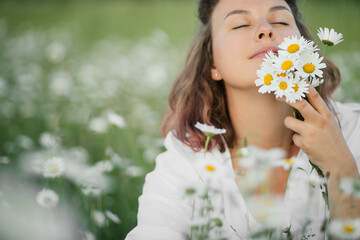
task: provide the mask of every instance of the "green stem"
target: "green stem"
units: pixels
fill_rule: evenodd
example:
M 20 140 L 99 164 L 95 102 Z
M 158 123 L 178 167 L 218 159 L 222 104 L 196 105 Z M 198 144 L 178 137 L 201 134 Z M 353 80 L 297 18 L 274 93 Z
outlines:
M 296 118 L 296 112 L 295 108 L 292 108 L 293 113 L 293 117 Z
M 209 136 L 208 135 L 206 140 L 205 147 L 205 154 L 207 151 L 209 142 L 210 142 L 211 137 Z

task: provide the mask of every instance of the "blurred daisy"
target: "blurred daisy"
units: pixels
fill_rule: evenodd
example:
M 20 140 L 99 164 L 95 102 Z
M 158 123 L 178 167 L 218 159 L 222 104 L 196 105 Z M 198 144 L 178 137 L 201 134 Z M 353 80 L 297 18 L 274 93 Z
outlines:
M 45 132 L 41 134 L 39 141 L 42 146 L 42 147 L 47 148 L 55 148 L 59 146 L 60 144 L 60 139 L 57 137 L 47 132 Z
M 281 217 L 284 212 L 284 202 L 282 198 L 274 195 L 273 196 L 264 194 L 250 197 L 246 200 L 247 207 L 248 206 L 250 211 L 253 216 L 259 223 L 264 224 L 268 227 L 272 227 L 279 228 L 282 223 L 282 217 Z M 253 229 L 256 231 L 257 229 Z
M 208 186 L 203 182 L 198 182 L 195 184 L 187 184 L 183 186 L 182 187 L 182 198 L 193 197 L 200 197 L 204 196 L 207 192 L 208 190 Z
M 88 231 L 84 231 L 86 232 L 82 232 L 82 240 L 94 240 L 96 239 L 94 235 L 90 232 Z
M 293 36 L 289 37 L 284 38 L 284 41 L 278 46 L 280 49 L 278 52 L 280 56 L 293 55 L 298 55 L 305 50 L 311 48 L 312 45 L 303 37 L 297 38 L 299 37 Z
M 212 159 L 206 159 L 198 161 L 197 166 L 198 171 L 199 169 L 199 173 L 207 179 L 209 180 L 212 179 L 219 179 L 226 175 L 224 169 L 225 171 L 225 164 L 221 164 L 219 161 Z
M 61 176 L 63 174 L 65 170 L 65 166 L 64 161 L 62 158 L 58 157 L 54 157 L 52 158 L 51 158 L 46 161 L 45 161 L 43 169 L 43 176 L 46 178 L 53 178 Z
M 274 78 L 274 73 L 271 66 L 269 65 L 265 65 L 260 68 L 262 69 L 257 70 L 257 76 L 260 77 L 256 80 L 255 81 L 256 86 L 261 86 L 258 91 L 260 93 L 270 93 L 273 89 L 273 83 L 272 85 Z
M 55 208 L 59 201 L 59 197 L 58 196 L 53 190 L 48 189 L 44 189 L 38 193 L 36 197 L 36 200 L 38 204 L 42 207 L 47 208 Z
M 330 221 L 328 229 L 331 236 L 341 239 L 359 239 L 360 237 L 360 218 L 356 218 L 358 219 L 351 219 L 343 220 L 337 219 Z
M 298 76 L 295 76 L 294 81 L 294 86 L 293 88 L 294 92 L 288 95 L 286 101 L 291 103 L 295 103 L 297 101 L 303 99 L 301 98 L 305 98 L 305 93 L 308 93 L 309 91 L 309 85 L 306 81 L 302 80 L 302 82 Z
M 102 212 L 95 210 L 92 213 L 92 218 L 97 226 L 100 227 L 104 227 L 106 222 L 106 220 L 104 214 Z
M 241 167 L 248 168 L 255 168 L 253 167 L 262 168 L 273 167 L 279 160 L 284 159 L 285 154 L 283 150 L 279 148 L 276 148 L 267 150 L 259 148 L 255 146 L 248 146 L 247 149 L 246 155 L 240 159 L 239 163 Z
M 310 185 L 314 187 L 325 184 L 327 183 L 327 179 L 320 176 L 318 174 L 316 171 L 312 171 L 308 177 L 308 181 Z
M 287 158 L 277 161 L 275 165 L 283 167 L 284 170 L 288 170 L 291 169 L 294 164 L 295 160 L 295 157 L 291 157 L 293 158 Z
M 94 186 L 85 186 L 85 187 L 81 189 L 82 193 L 86 196 L 93 196 L 95 197 L 100 196 L 101 192 L 102 192 L 100 187 Z
M 107 114 L 108 119 L 109 123 L 114 125 L 120 128 L 124 128 L 126 127 L 126 123 L 123 117 L 115 113 L 116 112 L 109 111 Z
M 115 223 L 119 223 L 117 224 L 121 223 L 121 221 L 118 216 L 108 210 L 105 212 L 105 214 L 109 219 Z
M 114 167 L 113 163 L 109 160 L 104 160 L 96 162 L 96 164 L 92 167 L 103 173 L 107 172 L 111 172 L 114 168 Z
M 126 168 L 125 173 L 127 176 L 134 177 L 139 177 L 143 175 L 144 175 L 144 171 L 143 168 L 142 168 L 138 166 L 130 166 Z
M 297 68 L 298 71 L 296 73 L 297 75 L 303 78 L 307 78 L 311 76 L 311 77 L 315 78 L 316 76 L 322 78 L 324 72 L 320 69 L 326 68 L 326 64 L 322 63 L 323 57 L 320 57 L 318 53 L 310 52 L 305 52 L 299 59 L 298 65 Z
M 290 94 L 294 93 L 294 91 L 295 83 L 292 77 L 286 77 L 288 78 L 281 77 L 279 78 L 277 78 L 274 83 L 274 93 L 276 97 L 276 98 L 280 98 L 284 96 L 285 96 L 287 99 Z M 289 76 L 291 75 L 290 73 Z
M 206 136 L 211 137 L 215 135 L 222 134 L 226 133 L 226 129 L 219 129 L 209 125 L 200 123 L 201 122 L 197 122 L 195 125 L 195 127 L 202 131 Z
M 108 127 L 108 121 L 106 119 L 98 117 L 99 118 L 92 118 L 89 123 L 89 129 L 92 131 L 99 133 L 105 133 L 107 131 Z
M 340 33 L 335 32 L 335 30 L 333 29 L 329 30 L 328 28 L 321 29 L 323 28 L 319 28 L 317 34 L 319 38 L 322 42 L 323 43 L 328 46 L 333 46 L 343 41 L 343 35 Z
M 341 192 L 346 193 L 344 194 L 352 195 L 355 197 L 360 199 L 360 178 L 341 178 L 340 181 L 340 188 Z

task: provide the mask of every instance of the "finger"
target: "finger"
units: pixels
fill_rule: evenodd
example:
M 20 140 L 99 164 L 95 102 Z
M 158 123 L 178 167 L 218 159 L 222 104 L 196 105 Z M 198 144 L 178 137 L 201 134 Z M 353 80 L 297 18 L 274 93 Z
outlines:
M 305 120 L 306 121 L 312 122 L 316 120 L 319 117 L 317 112 L 310 104 L 310 103 L 303 99 L 300 100 L 295 102 L 295 103 L 286 102 L 285 98 L 277 98 L 278 101 L 284 102 L 296 109 L 301 113 Z
M 304 135 L 304 133 L 306 130 L 308 123 L 305 122 L 300 120 L 293 117 L 288 116 L 287 118 L 286 116 L 284 123 L 286 127 L 301 135 Z
M 316 90 L 310 83 L 309 85 L 309 93 L 306 94 L 310 103 L 314 108 L 318 112 L 322 115 L 327 116 L 332 115 L 331 112 L 324 101 L 320 95 Z
M 302 141 L 303 137 L 299 134 L 295 133 L 292 138 L 295 145 L 301 149 L 302 149 L 302 145 L 303 139 Z

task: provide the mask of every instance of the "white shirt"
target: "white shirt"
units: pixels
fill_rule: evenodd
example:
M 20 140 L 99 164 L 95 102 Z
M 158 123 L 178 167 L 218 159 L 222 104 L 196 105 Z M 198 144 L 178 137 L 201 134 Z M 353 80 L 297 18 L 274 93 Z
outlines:
M 204 152 L 195 152 L 189 147 L 178 140 L 173 134 L 169 133 L 165 140 L 166 151 L 157 156 L 155 169 L 146 176 L 143 192 L 139 199 L 138 224 L 127 236 L 125 240 L 182 240 L 189 239 L 191 218 L 194 202 L 184 200 L 182 190 L 184 185 L 195 185 L 204 180 L 196 169 L 196 163 L 204 159 Z M 321 229 L 324 219 L 329 218 L 329 212 L 323 198 L 319 187 L 313 189 L 308 181 L 304 181 L 304 174 L 310 175 L 311 166 L 305 153 L 300 150 L 290 173 L 284 198 L 284 209 L 285 213 L 282 221 L 284 227 L 291 225 L 291 231 L 300 231 L 306 217 L 311 221 L 305 234 L 308 239 L 326 239 Z M 215 208 L 223 204 L 225 221 L 224 228 L 229 235 L 229 239 L 246 239 L 248 232 L 248 224 L 256 226 L 256 222 L 249 211 L 235 181 L 235 176 L 229 150 L 226 146 L 226 151 L 222 154 L 217 148 L 207 154 L 206 159 L 221 159 L 227 162 L 227 170 L 230 177 L 226 183 L 227 191 L 232 192 L 231 197 L 227 196 L 222 202 L 214 200 L 213 204 Z M 356 161 L 358 169 L 360 169 L 360 104 L 354 103 L 341 104 L 335 101 L 335 111 L 337 112 L 343 135 Z M 311 174 L 316 174 L 315 170 Z

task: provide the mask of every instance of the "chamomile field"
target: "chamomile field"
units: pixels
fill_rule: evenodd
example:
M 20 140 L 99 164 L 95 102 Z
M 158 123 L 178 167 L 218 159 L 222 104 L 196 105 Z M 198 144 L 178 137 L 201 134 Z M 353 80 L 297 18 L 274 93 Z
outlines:
M 168 0 L 106 1 L 85 0 L 71 1 L 19 1 L 4 0 L 0 2 L 0 209 L 7 215 L 0 214 L 0 239 L 22 239 L 26 236 L 43 239 L 39 232 L 43 228 L 49 239 L 65 229 L 70 239 L 123 239 L 136 224 L 138 201 L 146 174 L 154 169 L 156 156 L 164 150 L 163 139 L 160 133 L 160 124 L 167 107 L 167 102 L 172 83 L 183 64 L 189 46 L 199 26 L 196 15 L 196 0 Z M 343 81 L 333 97 L 339 101 L 360 102 L 360 1 L 336 1 L 304 0 L 300 5 L 305 21 L 315 35 L 318 27 L 328 27 L 342 33 L 345 40 L 336 47 L 327 49 L 327 56 L 339 66 Z

